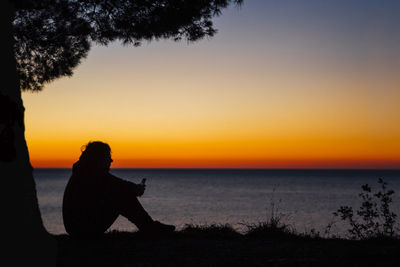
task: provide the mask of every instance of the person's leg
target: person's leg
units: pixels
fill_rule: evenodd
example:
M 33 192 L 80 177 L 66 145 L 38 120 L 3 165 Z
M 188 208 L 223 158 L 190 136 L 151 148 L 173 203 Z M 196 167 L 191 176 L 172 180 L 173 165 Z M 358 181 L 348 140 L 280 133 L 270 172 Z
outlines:
M 65 228 L 67 232 L 71 237 L 80 239 L 85 238 L 92 238 L 97 236 L 101 236 L 113 223 L 119 215 L 110 204 L 106 205 L 100 205 L 92 208 L 86 211 L 84 216 L 75 215 L 73 214 L 68 216 L 64 216 L 64 222 Z
M 136 197 L 127 195 L 125 200 L 123 197 L 117 198 L 123 201 L 117 201 L 118 204 L 116 206 L 120 214 L 125 217 L 137 226 L 140 231 L 149 234 L 159 234 L 171 232 L 175 231 L 175 226 L 161 223 L 152 219 L 145 210 L 139 201 Z
M 153 223 L 153 219 L 150 216 L 145 210 L 139 201 L 135 196 L 120 196 L 118 200 L 116 202 L 116 207 L 119 213 L 133 223 L 140 229 L 138 230 L 142 230 L 144 229 Z
M 150 216 L 145 210 L 133 192 L 135 192 L 131 186 L 135 186 L 134 185 L 126 181 L 118 179 L 110 179 L 110 183 L 108 189 L 109 195 L 109 199 L 115 211 L 126 218 L 137 226 L 141 232 L 152 234 L 157 233 L 159 234 L 164 233 L 171 232 L 175 230 L 175 226 L 171 225 L 164 224 L 153 220 Z
M 120 214 L 118 212 L 109 202 L 101 206 L 98 207 L 100 208 L 96 213 L 94 219 L 93 219 L 91 224 L 93 235 L 101 235 L 108 230 Z
M 150 216 L 145 210 L 137 198 L 132 192 L 134 191 L 128 187 L 131 185 L 125 181 L 114 179 L 110 179 L 110 184 L 108 190 L 108 195 L 107 199 L 113 208 L 112 209 L 119 214 L 125 217 L 139 228 L 139 230 L 143 230 L 154 222 Z

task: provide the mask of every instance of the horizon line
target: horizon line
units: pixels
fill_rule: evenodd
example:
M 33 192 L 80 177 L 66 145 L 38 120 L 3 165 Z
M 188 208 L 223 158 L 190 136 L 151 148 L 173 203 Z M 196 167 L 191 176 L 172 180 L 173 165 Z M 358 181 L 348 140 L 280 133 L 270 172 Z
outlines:
M 148 168 L 140 167 L 116 167 L 114 168 L 110 168 L 110 170 L 117 169 L 115 170 L 121 169 L 121 170 L 125 169 L 146 170 L 324 170 L 331 171 L 335 170 L 340 171 L 351 171 L 349 170 L 360 171 L 400 171 L 400 168 L 322 168 L 266 168 L 262 168 L 236 167 L 238 168 L 232 167 L 146 167 Z M 33 170 L 38 169 L 62 169 L 64 170 L 73 168 L 69 167 L 33 167 Z

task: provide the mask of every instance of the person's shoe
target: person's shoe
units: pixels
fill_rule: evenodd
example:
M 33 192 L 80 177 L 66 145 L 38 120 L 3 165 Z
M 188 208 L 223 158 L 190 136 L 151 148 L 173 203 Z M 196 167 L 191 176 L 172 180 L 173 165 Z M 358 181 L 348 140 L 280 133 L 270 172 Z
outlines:
M 153 230 L 157 232 L 166 232 L 164 233 L 173 232 L 175 230 L 175 226 L 174 225 L 170 225 L 162 223 L 158 221 L 154 221 L 153 226 Z

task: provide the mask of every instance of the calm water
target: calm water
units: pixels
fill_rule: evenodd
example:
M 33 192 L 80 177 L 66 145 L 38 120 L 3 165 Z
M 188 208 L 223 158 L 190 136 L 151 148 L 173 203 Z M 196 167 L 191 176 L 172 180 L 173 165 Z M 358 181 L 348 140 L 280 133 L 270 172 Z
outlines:
M 389 188 L 395 190 L 393 209 L 400 217 L 400 171 L 383 171 L 277 170 L 179 170 L 129 169 L 114 169 L 110 172 L 121 178 L 139 183 L 142 178 L 147 178 L 147 186 L 145 194 L 140 198 L 141 203 L 153 218 L 164 222 L 174 224 L 180 228 L 189 223 L 198 224 L 229 223 L 239 230 L 244 230 L 242 223 L 254 223 L 267 220 L 271 215 L 271 208 L 272 202 L 278 211 L 283 216 L 285 221 L 301 232 L 313 229 L 323 231 L 333 218 L 332 213 L 341 205 L 351 205 L 358 208 L 360 202 L 357 194 L 361 192 L 361 185 L 368 183 L 374 188 L 378 188 L 377 179 L 382 176 L 389 184 Z M 44 224 L 48 231 L 55 234 L 65 233 L 62 221 L 61 208 L 64 189 L 72 170 L 56 169 L 35 169 L 34 174 L 40 208 Z M 126 219 L 120 216 L 111 228 L 128 231 L 134 231 L 138 229 Z M 343 226 L 339 224 L 333 229 L 334 233 L 343 234 Z

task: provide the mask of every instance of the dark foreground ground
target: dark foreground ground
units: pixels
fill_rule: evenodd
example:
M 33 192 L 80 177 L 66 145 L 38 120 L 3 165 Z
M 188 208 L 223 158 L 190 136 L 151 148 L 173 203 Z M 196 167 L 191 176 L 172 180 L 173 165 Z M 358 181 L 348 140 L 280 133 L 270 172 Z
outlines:
M 94 240 L 73 240 L 67 235 L 61 235 L 55 236 L 58 244 L 58 253 L 57 266 L 400 266 L 400 239 L 387 239 L 356 241 L 330 238 L 326 239 L 308 235 L 300 235 L 288 233 L 240 234 L 228 227 L 188 227 L 183 230 L 163 237 L 145 237 L 135 232 L 114 232 L 106 233 L 102 238 Z

